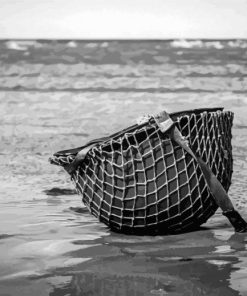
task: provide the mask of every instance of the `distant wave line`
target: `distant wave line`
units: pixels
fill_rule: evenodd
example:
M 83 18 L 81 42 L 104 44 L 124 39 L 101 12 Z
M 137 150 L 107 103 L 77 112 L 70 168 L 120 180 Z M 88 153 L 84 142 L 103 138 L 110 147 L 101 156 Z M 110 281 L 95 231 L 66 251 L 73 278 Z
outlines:
M 214 93 L 223 92 L 220 90 L 214 90 L 196 89 L 192 89 L 184 87 L 180 88 L 145 88 L 115 88 L 117 89 L 100 87 L 96 88 L 66 88 L 62 89 L 52 88 L 45 89 L 33 88 L 26 88 L 18 86 L 12 88 L 4 87 L 0 87 L 0 91 L 13 92 L 38 92 L 42 93 L 57 92 L 97 92 L 101 93 L 112 92 L 118 92 L 116 93 L 122 92 L 131 93 L 129 92 L 136 93 L 203 93 Z M 230 92 L 232 93 L 239 94 L 246 93 L 246 90 L 231 90 Z
M 247 77 L 247 73 L 245 74 L 240 72 L 221 74 L 214 74 L 213 72 L 205 73 L 192 72 L 188 74 L 180 75 L 167 73 L 162 77 L 172 77 L 181 78 L 179 77 L 185 78 L 189 77 L 202 78 L 217 78 L 215 77 L 224 78 L 232 78 L 234 77 L 239 78 L 239 77 L 243 78 Z M 111 74 L 93 75 L 84 75 L 86 74 L 72 75 L 68 73 L 67 72 L 67 76 L 61 75 L 47 75 L 44 77 L 58 78 L 71 77 L 76 78 L 80 78 L 84 77 L 89 78 L 98 78 L 100 77 L 112 79 L 110 78 L 160 78 L 161 76 L 157 74 L 158 75 L 145 75 L 147 76 L 131 74 L 132 75 L 115 75 Z M 30 74 L 25 74 L 21 75 L 14 73 L 13 74 L 7 75 L 1 75 L 0 73 L 0 78 L 4 77 L 4 78 L 8 77 L 29 78 L 33 78 L 42 77 L 42 74 L 38 73 Z
M 234 48 L 238 47 L 243 48 L 247 48 L 247 43 L 246 39 L 239 38 L 235 39 L 197 39 L 185 39 L 173 38 L 171 39 L 146 39 L 140 40 L 130 39 L 120 40 L 116 39 L 104 40 L 75 40 L 77 39 L 69 40 L 63 40 L 41 39 L 28 39 L 24 40 L 20 39 L 2 39 L 0 43 L 5 43 L 6 48 L 13 50 L 23 51 L 27 50 L 32 47 L 37 48 L 41 48 L 48 44 L 56 44 L 64 44 L 65 47 L 74 48 L 78 46 L 83 45 L 87 47 L 108 47 L 112 43 L 132 43 L 136 42 L 141 43 L 151 43 L 166 44 L 171 47 L 176 48 L 208 48 L 223 49 L 227 47 Z

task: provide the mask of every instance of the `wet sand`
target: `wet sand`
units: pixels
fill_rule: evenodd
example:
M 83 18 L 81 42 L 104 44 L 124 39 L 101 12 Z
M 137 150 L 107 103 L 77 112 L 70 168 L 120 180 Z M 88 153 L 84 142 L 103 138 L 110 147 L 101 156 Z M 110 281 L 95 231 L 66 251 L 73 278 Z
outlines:
M 111 133 L 132 124 L 141 114 L 156 113 L 161 110 L 174 111 L 192 108 L 222 106 L 235 113 L 233 136 L 234 173 L 229 194 L 240 213 L 247 219 L 246 197 L 247 187 L 247 123 L 246 114 L 247 110 L 246 85 L 244 74 L 239 69 L 244 65 L 241 57 L 239 61 L 232 59 L 225 65 L 220 65 L 220 72 L 226 71 L 226 77 L 232 82 L 231 86 L 222 80 L 217 68 L 209 54 L 207 68 L 211 76 L 198 83 L 198 75 L 190 76 L 186 74 L 171 73 L 166 68 L 167 62 L 163 61 L 163 71 L 190 82 L 191 88 L 181 91 L 175 91 L 179 81 L 169 82 L 169 91 L 165 91 L 149 79 L 150 67 L 131 64 L 132 71 L 139 67 L 145 70 L 141 81 L 137 79 L 131 90 L 121 87 L 122 83 L 129 82 L 129 74 L 121 73 L 125 80 L 118 83 L 118 89 L 114 90 L 115 83 L 111 77 L 104 76 L 105 82 L 112 90 L 91 90 L 76 91 L 69 89 L 62 90 L 46 88 L 43 92 L 39 85 L 56 87 L 66 80 L 65 72 L 59 77 L 44 74 L 47 68 L 37 76 L 35 82 L 30 89 L 6 89 L 6 84 L 15 77 L 11 71 L 17 71 L 16 81 L 23 81 L 23 73 L 18 72 L 17 66 L 27 71 L 28 65 L 13 61 L 11 69 L 8 60 L 5 65 L 9 70 L 7 77 L 1 76 L 2 86 L 0 93 L 0 132 L 1 136 L 0 153 L 0 295 L 151 295 L 247 295 L 247 261 L 246 234 L 235 234 L 228 221 L 219 212 L 197 231 L 178 235 L 158 236 L 130 236 L 114 233 L 90 215 L 75 192 L 68 175 L 60 168 L 49 164 L 48 159 L 51 154 L 58 150 L 79 146 L 91 139 Z M 81 72 L 80 81 L 84 86 L 91 76 L 98 77 L 95 68 L 84 78 Z M 200 63 L 199 59 L 193 62 L 187 58 L 187 66 L 191 69 Z M 145 79 L 155 91 L 144 91 Z M 230 75 L 229 70 L 234 63 L 238 71 Z M 100 73 L 110 71 L 102 66 Z M 135 91 L 139 82 L 142 90 Z M 49 69 L 55 69 L 54 63 Z M 63 66 L 56 64 L 59 70 Z

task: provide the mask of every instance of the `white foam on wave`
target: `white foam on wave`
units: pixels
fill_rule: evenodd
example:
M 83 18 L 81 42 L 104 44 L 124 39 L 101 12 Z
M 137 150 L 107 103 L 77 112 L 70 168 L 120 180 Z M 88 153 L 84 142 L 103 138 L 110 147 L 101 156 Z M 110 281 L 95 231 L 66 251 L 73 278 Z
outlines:
M 224 47 L 224 45 L 219 41 L 214 41 L 212 42 L 205 42 L 205 46 L 206 48 L 210 48 L 223 49 Z
M 95 48 L 99 45 L 96 43 L 89 43 L 84 46 L 87 48 Z
M 171 42 L 171 46 L 177 48 L 186 48 L 203 47 L 203 42 L 200 40 L 189 40 L 182 39 L 178 40 L 175 40 Z
M 240 48 L 247 48 L 247 41 L 245 40 L 237 40 L 227 41 L 221 40 L 215 41 L 192 40 L 181 39 L 179 40 L 175 40 L 171 42 L 171 46 L 175 48 L 187 48 L 185 49 L 194 48 L 206 48 L 223 49 L 227 47 Z
M 67 43 L 67 47 L 74 48 L 78 47 L 77 46 L 77 43 L 74 41 L 70 41 Z
M 234 48 L 247 48 L 247 40 L 233 40 L 228 42 L 228 46 Z
M 6 43 L 6 47 L 9 49 L 21 51 L 23 51 L 27 50 L 27 47 L 19 44 L 18 42 L 14 41 L 9 41 L 7 42 Z
M 105 48 L 109 46 L 109 43 L 108 42 L 104 42 L 102 43 L 101 43 L 100 47 Z
M 30 41 L 14 40 L 10 40 L 5 43 L 6 47 L 9 49 L 21 51 L 25 51 L 29 49 L 30 47 L 39 48 L 43 46 L 38 42 L 36 41 Z

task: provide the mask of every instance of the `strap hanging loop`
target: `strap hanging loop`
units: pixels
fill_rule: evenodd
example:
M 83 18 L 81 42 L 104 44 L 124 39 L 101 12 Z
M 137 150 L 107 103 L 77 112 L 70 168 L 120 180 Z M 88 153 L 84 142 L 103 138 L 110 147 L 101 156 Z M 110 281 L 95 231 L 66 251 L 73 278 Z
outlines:
M 156 122 L 160 129 L 162 133 L 168 132 L 172 140 L 173 140 L 182 148 L 193 157 L 193 158 L 198 164 L 204 176 L 211 193 L 214 198 L 216 203 L 223 211 L 223 215 L 227 217 L 234 228 L 236 232 L 247 232 L 247 223 L 235 209 L 230 199 L 222 185 L 218 180 L 211 170 L 207 165 L 202 159 L 202 158 L 195 155 L 189 146 L 188 141 L 183 137 L 181 133 L 175 125 L 175 124 L 171 119 L 167 112 L 164 111 L 158 115 L 154 117 Z M 170 123 L 173 122 L 173 124 Z

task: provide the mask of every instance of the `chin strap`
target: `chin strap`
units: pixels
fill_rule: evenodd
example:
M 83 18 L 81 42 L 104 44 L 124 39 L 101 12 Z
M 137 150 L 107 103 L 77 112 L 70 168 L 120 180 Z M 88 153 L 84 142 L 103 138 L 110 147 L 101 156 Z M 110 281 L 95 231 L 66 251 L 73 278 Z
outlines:
M 66 165 L 64 168 L 70 175 L 74 173 L 75 172 L 77 168 L 80 164 L 85 158 L 88 152 L 95 144 L 93 144 L 79 151 L 76 156 L 72 163 Z
M 223 210 L 223 215 L 227 217 L 234 228 L 236 232 L 247 232 L 247 223 L 234 208 L 234 207 L 230 199 L 222 185 L 218 180 L 211 170 L 207 165 L 202 159 L 202 158 L 195 155 L 189 146 L 188 142 L 182 135 L 170 117 L 169 114 L 164 111 L 154 117 L 154 118 L 162 133 L 169 133 L 170 137 L 181 147 L 193 157 L 198 164 L 201 169 L 211 193 L 215 200 L 216 204 Z

